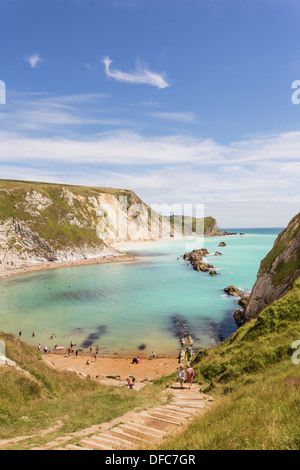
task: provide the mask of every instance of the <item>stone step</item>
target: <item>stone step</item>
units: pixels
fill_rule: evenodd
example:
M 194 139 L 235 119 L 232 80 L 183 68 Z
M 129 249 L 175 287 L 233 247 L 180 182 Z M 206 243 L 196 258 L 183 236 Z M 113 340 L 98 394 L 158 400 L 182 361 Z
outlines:
M 106 433 L 102 433 L 97 435 L 93 435 L 93 439 L 99 442 L 104 441 L 105 441 L 115 447 L 120 448 L 132 448 L 132 442 L 131 442 L 126 439 L 114 436 L 115 435 L 110 434 L 110 430 L 109 429 Z
M 65 450 L 83 450 L 87 451 L 88 449 L 89 451 L 92 450 L 84 447 L 83 447 L 75 445 L 69 444 L 65 447 L 64 451 Z
M 97 442 L 96 442 L 92 439 L 84 439 L 80 441 L 80 445 L 81 444 L 88 450 L 115 450 L 111 447 L 113 446 L 109 446 L 106 444 L 105 443 L 101 444 Z
M 206 409 L 201 407 L 202 408 L 196 407 L 198 408 L 189 407 L 185 407 L 180 405 L 176 408 L 180 410 L 183 412 L 185 412 L 188 417 L 190 417 L 194 414 L 198 414 L 198 413 L 203 411 L 203 409 Z
M 194 397 L 190 395 L 181 395 L 180 393 L 177 395 L 173 395 L 173 398 L 181 398 L 179 399 L 184 400 L 191 401 L 189 400 L 196 401 L 206 401 L 206 399 L 198 396 L 194 396 Z
M 123 424 L 119 425 L 119 428 L 123 429 L 134 437 L 136 436 L 141 438 L 142 439 L 148 438 L 153 439 L 160 439 L 163 437 L 162 435 L 154 434 L 154 432 L 151 432 L 149 427 L 148 429 L 150 430 L 143 430 L 137 429 L 137 424 L 133 422 L 133 427 L 129 427 L 127 424 Z
M 130 421 L 126 424 L 131 425 L 132 425 L 141 430 L 144 431 L 150 432 L 158 436 L 158 437 L 162 437 L 166 435 L 167 433 L 167 432 L 161 429 L 154 428 L 150 426 L 146 426 L 139 423 L 135 423 L 135 422 Z
M 180 416 L 175 413 L 170 410 L 163 410 L 155 408 L 148 411 L 152 414 L 153 412 L 154 414 L 160 416 L 174 419 L 184 422 L 186 419 L 187 418 L 181 415 Z
M 204 407 L 208 405 L 204 402 L 193 402 L 189 401 L 187 402 L 179 400 L 174 400 L 176 401 L 172 401 L 172 404 L 182 405 L 186 407 L 196 407 L 194 408 L 200 407 Z
M 148 443 L 149 441 L 144 438 L 143 438 L 131 435 L 133 434 L 128 433 L 119 426 L 109 430 L 109 433 L 112 434 L 114 433 L 116 436 L 121 438 L 124 437 L 124 439 L 125 439 L 135 444 L 142 443 Z
M 183 417 L 186 417 L 186 412 L 182 411 L 181 409 L 171 405 L 167 405 L 164 407 L 158 407 L 155 409 L 163 411 L 171 412 L 175 414 L 177 414 Z
M 151 419 L 163 422 L 174 425 L 176 425 L 180 426 L 181 423 L 176 422 L 169 419 L 163 419 L 159 417 L 151 415 L 149 412 L 141 412 L 140 415 L 148 418 Z

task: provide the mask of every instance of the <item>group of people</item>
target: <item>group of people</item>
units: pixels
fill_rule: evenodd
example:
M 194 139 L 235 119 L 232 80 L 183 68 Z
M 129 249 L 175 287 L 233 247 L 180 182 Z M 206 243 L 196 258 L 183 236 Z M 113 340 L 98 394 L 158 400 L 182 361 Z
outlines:
M 185 380 L 186 379 L 187 379 L 188 387 L 191 388 L 192 386 L 194 375 L 194 371 L 191 366 L 188 366 L 187 370 L 186 368 L 186 377 L 185 374 L 185 370 L 183 365 L 181 364 L 178 369 L 178 376 L 180 383 L 180 387 L 183 388 L 183 384 Z

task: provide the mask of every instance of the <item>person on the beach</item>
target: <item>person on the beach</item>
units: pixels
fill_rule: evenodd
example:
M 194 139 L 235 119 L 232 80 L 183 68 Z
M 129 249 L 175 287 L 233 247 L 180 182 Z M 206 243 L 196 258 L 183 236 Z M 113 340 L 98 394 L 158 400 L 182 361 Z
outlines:
M 89 367 L 90 363 L 90 360 L 88 359 L 86 363 L 86 365 L 88 365 Z
M 41 350 L 41 346 L 39 342 L 38 346 L 37 350 L 38 349 L 39 352 Z
M 186 372 L 187 372 L 187 381 L 189 386 L 189 390 L 192 386 L 194 374 L 194 370 L 189 366 Z
M 140 362 L 140 360 L 138 356 L 136 359 L 136 364 L 139 364 Z
M 134 376 L 129 376 L 127 386 L 128 384 L 128 388 L 133 389 L 133 388 L 135 384 L 135 380 L 136 380 Z
M 132 364 L 137 364 L 137 358 L 135 357 L 134 359 L 133 357 Z
M 76 350 L 76 354 L 75 352 L 76 355 L 76 359 L 78 356 L 78 350 Z
M 44 353 L 47 354 L 48 353 L 48 349 L 46 345 L 44 348 Z
M 178 375 L 180 383 L 180 388 L 183 388 L 183 384 L 185 379 L 185 373 L 184 368 L 181 364 L 178 369 Z
M 20 332 L 19 330 L 19 338 L 21 338 L 22 334 L 21 330 Z

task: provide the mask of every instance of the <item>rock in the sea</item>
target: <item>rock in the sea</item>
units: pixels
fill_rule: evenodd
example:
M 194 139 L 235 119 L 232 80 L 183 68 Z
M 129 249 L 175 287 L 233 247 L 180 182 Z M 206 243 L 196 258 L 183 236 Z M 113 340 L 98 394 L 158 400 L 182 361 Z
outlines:
M 243 296 L 243 292 L 238 289 L 237 287 L 233 286 L 229 286 L 225 288 L 224 291 L 228 294 L 232 296 L 241 296 L 241 297 Z
M 223 246 L 223 247 L 228 245 L 224 242 L 220 242 L 218 246 L 221 246 L 219 247 Z
M 185 253 L 184 258 L 184 260 L 189 261 L 192 265 L 195 271 L 209 272 L 214 266 L 203 261 L 202 260 L 203 256 L 207 255 L 209 253 L 207 249 L 203 248 L 198 250 L 194 249 L 193 251 L 189 253 Z
M 246 296 L 242 297 L 242 298 L 238 300 L 238 304 L 245 309 L 246 309 L 247 303 L 248 305 L 249 296 Z
M 242 310 L 236 310 L 233 315 L 236 322 L 238 326 L 242 326 L 245 322 L 246 321 L 245 312 Z
M 192 346 L 194 342 L 191 336 L 187 335 L 186 335 L 182 337 L 180 341 L 181 341 L 182 346 L 187 346 L 185 347 Z
M 214 276 L 218 274 L 215 270 L 212 270 L 208 273 L 212 276 Z

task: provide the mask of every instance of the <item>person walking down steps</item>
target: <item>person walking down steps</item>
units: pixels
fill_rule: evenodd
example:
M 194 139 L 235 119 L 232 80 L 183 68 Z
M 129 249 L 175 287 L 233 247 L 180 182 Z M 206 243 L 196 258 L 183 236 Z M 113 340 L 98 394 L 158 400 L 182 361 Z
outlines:
M 189 366 L 186 372 L 187 372 L 187 380 L 189 388 L 190 389 L 191 389 L 193 381 L 194 373 L 193 367 Z
M 180 388 L 183 388 L 183 384 L 185 379 L 185 373 L 184 368 L 181 364 L 178 369 L 178 376 L 180 383 Z

